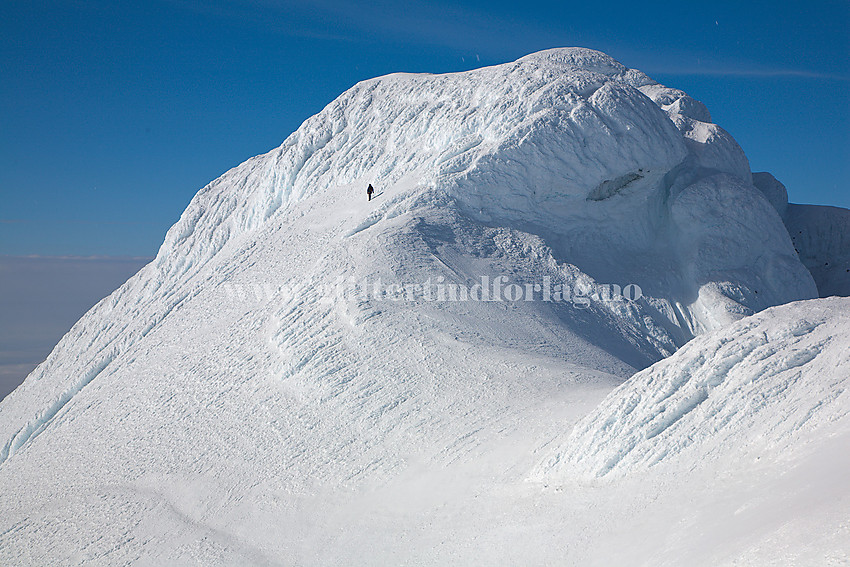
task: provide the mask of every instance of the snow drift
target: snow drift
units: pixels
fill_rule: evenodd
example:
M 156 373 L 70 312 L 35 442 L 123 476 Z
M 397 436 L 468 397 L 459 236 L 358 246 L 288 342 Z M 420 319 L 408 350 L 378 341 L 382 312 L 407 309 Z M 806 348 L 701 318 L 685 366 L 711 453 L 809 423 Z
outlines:
M 639 373 L 610 394 L 605 401 L 576 425 L 568 440 L 536 473 L 537 478 L 553 480 L 563 475 L 598 476 L 623 473 L 678 459 L 686 461 L 685 469 L 704 465 L 717 457 L 745 453 L 751 460 L 771 453 L 789 461 L 795 450 L 850 431 L 850 299 L 835 298 L 777 306 L 718 331 L 696 338 L 672 356 Z

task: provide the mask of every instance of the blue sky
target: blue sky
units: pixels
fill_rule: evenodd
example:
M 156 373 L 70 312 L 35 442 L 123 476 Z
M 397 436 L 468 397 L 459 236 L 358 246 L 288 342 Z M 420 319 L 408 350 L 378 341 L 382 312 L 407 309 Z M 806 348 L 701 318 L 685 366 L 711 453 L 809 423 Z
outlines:
M 685 90 L 708 105 L 716 122 L 731 132 L 747 152 L 754 171 L 769 170 L 787 185 L 792 201 L 850 206 L 850 2 L 789 3 L 777 2 L 581 3 L 565 2 L 345 2 L 313 0 L 299 2 L 159 0 L 143 3 L 87 1 L 3 1 L 0 18 L 0 255 L 151 256 L 196 191 L 232 166 L 276 146 L 305 120 L 358 80 L 395 71 L 450 72 L 509 61 L 533 51 L 556 46 L 583 46 L 599 49 L 669 85 Z

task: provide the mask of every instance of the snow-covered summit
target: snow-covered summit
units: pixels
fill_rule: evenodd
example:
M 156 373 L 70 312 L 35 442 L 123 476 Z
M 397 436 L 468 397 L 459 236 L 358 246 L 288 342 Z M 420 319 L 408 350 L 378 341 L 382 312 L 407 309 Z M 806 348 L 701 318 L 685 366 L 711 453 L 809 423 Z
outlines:
M 277 149 L 238 166 L 202 190 L 168 234 L 155 264 L 175 280 L 188 266 L 200 267 L 218 250 L 310 196 L 329 193 L 338 207 L 359 198 L 366 183 L 374 183 L 385 195 L 356 229 L 436 203 L 450 203 L 466 216 L 490 226 L 507 226 L 542 236 L 558 260 L 568 262 L 599 281 L 616 280 L 640 284 L 681 332 L 677 342 L 740 316 L 774 304 L 817 295 L 811 279 L 796 257 L 784 229 L 753 187 L 747 159 L 732 137 L 712 122 L 704 106 L 681 91 L 661 86 L 639 71 L 628 69 L 607 55 L 590 49 L 568 48 L 543 51 L 507 64 L 447 75 L 396 74 L 360 82 L 306 122 Z
M 633 172 L 669 170 L 686 157 L 685 145 L 670 120 L 635 87 L 655 84 L 642 73 L 630 71 L 603 53 L 585 49 L 557 49 L 530 55 L 510 64 L 445 75 L 395 74 L 358 83 L 305 123 L 276 150 L 246 162 L 203 189 L 168 236 L 158 259 L 163 262 L 177 251 L 191 251 L 203 259 L 223 245 L 232 235 L 258 228 L 280 208 L 329 188 L 336 188 L 341 199 L 357 198 L 349 187 L 372 182 L 387 190 L 405 179 L 407 186 L 449 193 L 483 216 L 538 221 L 583 198 L 617 192 L 616 180 Z M 212 244 L 200 251 L 194 241 Z

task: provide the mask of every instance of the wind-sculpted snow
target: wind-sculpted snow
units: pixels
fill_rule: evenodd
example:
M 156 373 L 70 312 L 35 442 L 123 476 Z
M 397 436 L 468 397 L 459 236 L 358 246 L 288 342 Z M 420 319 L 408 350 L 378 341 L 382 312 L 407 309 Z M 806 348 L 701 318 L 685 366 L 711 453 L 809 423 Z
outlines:
M 779 454 L 789 461 L 801 447 L 822 442 L 830 436 L 850 432 L 850 299 L 835 299 L 798 302 L 770 309 L 716 332 L 698 337 L 670 357 L 641 372 L 612 392 L 598 408 L 579 422 L 561 448 L 535 472 L 535 477 L 552 481 L 573 476 L 621 475 L 658 464 L 685 459 L 684 469 L 707 464 L 714 457 L 742 454 L 739 460 Z
M 275 231 L 300 231 L 297 204 L 314 197 L 343 212 L 362 197 L 362 189 L 369 181 L 379 187 L 381 198 L 344 234 L 353 235 L 402 215 L 449 207 L 478 222 L 540 235 L 553 264 L 573 266 L 587 281 L 640 285 L 646 298 L 637 312 L 621 312 L 627 337 L 647 333 L 656 350 L 627 358 L 630 365 L 642 366 L 670 353 L 694 335 L 768 306 L 815 295 L 814 286 L 773 216 L 764 214 L 740 148 L 719 127 L 702 121 L 711 118 L 703 106 L 680 91 L 668 88 L 592 49 L 557 49 L 526 56 L 514 63 L 449 75 L 399 74 L 361 82 L 307 121 L 276 150 L 243 163 L 201 190 L 168 234 L 155 261 L 82 319 L 15 397 L 34 396 L 33 401 L 15 403 L 0 415 L 0 430 L 10 455 L 29 438 L 24 432 L 40 428 L 59 400 L 69 399 L 81 378 L 110 368 L 100 361 L 117 359 L 202 288 L 228 279 L 230 258 L 251 254 L 252 246 Z M 740 210 L 747 218 L 745 224 L 723 213 Z M 277 276 L 285 280 L 299 274 L 295 266 Z M 702 200 L 705 182 L 714 187 L 710 199 Z M 204 269 L 218 255 L 217 265 Z
M 514 63 L 448 75 L 396 74 L 359 83 L 302 125 L 279 149 L 245 162 L 202 190 L 167 236 L 156 262 L 169 280 L 203 264 L 224 245 L 261 226 L 279 210 L 306 197 L 329 189 L 342 201 L 360 197 L 361 188 L 371 182 L 386 192 L 385 202 L 365 225 L 408 211 L 422 201 L 417 195 L 446 194 L 467 214 L 488 224 L 518 228 L 547 236 L 558 258 L 573 264 L 597 279 L 626 278 L 650 289 L 669 312 L 673 303 L 696 323 L 684 330 L 688 336 L 714 326 L 714 319 L 723 320 L 728 301 L 703 302 L 698 289 L 709 282 L 692 280 L 692 256 L 676 262 L 677 230 L 666 221 L 679 193 L 702 178 L 723 172 L 737 178 L 721 207 L 736 208 L 739 193 L 754 193 L 747 159 L 730 135 L 712 123 L 705 107 L 681 91 L 660 86 L 641 72 L 628 69 L 602 53 L 584 49 L 556 49 L 529 55 Z M 729 298 L 737 311 L 751 313 L 765 306 L 815 296 L 813 285 L 786 243 L 774 241 L 776 219 L 753 214 L 753 227 L 771 234 L 762 240 L 774 249 L 769 253 L 748 245 L 750 260 L 762 262 L 752 275 L 761 278 L 759 298 L 751 287 L 741 286 L 741 293 Z M 689 230 L 724 234 L 727 239 L 743 238 L 737 226 L 719 218 L 702 219 L 695 215 Z M 674 256 L 662 272 L 631 264 L 637 256 L 646 264 L 664 255 Z M 776 286 L 767 273 L 788 272 Z
M 753 174 L 754 184 L 766 197 L 781 216 L 800 260 L 810 272 L 816 284 L 821 297 L 837 296 L 850 296 L 850 210 L 838 207 L 813 205 L 789 204 L 787 191 L 784 185 L 767 172 Z
M 667 172 L 687 155 L 682 139 L 671 122 L 632 85 L 653 83 L 645 74 L 629 70 L 602 53 L 578 49 L 541 52 L 510 64 L 450 75 L 396 74 L 359 83 L 310 119 L 278 149 L 244 163 L 203 189 L 168 235 L 157 262 L 174 261 L 175 251 L 186 252 L 201 262 L 238 233 L 257 228 L 283 206 L 330 187 L 347 187 L 372 181 L 387 191 L 401 180 L 413 176 L 414 186 L 446 191 L 479 213 L 509 221 L 535 221 L 555 208 L 579 206 L 591 189 L 603 182 L 638 169 Z M 551 222 L 564 222 L 557 215 Z

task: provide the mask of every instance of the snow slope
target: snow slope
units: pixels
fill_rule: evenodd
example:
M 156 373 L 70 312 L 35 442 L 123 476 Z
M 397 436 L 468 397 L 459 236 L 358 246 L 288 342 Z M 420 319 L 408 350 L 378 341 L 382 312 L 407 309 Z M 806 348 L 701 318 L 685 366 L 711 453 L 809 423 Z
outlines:
M 788 196 L 786 187 L 771 174 L 768 172 L 756 172 L 752 174 L 754 185 L 760 190 L 784 220 L 788 209 Z
M 452 75 L 392 75 L 359 83 L 306 122 L 277 149 L 247 161 L 202 189 L 167 235 L 156 259 L 79 321 L 21 386 L 0 403 L 0 563 L 294 564 L 494 562 L 516 553 L 516 562 L 593 557 L 619 536 L 598 528 L 604 520 L 521 482 L 547 445 L 627 377 L 672 353 L 690 339 L 773 305 L 817 296 L 813 278 L 799 261 L 779 215 L 753 183 L 745 155 L 699 103 L 594 50 L 558 49 L 533 54 L 512 63 Z M 603 284 L 639 284 L 644 296 L 635 301 L 610 301 L 583 292 L 577 301 L 454 301 L 428 298 L 415 287 L 437 282 L 470 288 L 484 278 L 526 286 L 561 285 L 575 292 Z M 577 538 L 556 544 L 564 514 L 577 522 Z M 608 513 L 641 504 L 611 492 Z M 361 292 L 340 292 L 335 283 L 358 282 Z M 370 181 L 378 190 L 371 203 L 362 194 Z M 509 543 L 537 541 L 536 551 Z
M 629 554 L 614 552 L 603 556 L 613 564 L 794 565 L 846 565 L 850 559 L 850 487 L 846 480 L 850 434 L 850 298 L 833 298 L 797 302 L 769 309 L 715 332 L 697 337 L 674 355 L 641 372 L 610 393 L 600 405 L 554 441 L 549 453 L 534 469 L 529 478 L 565 493 L 582 494 L 588 491 L 604 499 L 615 493 L 630 501 L 636 492 L 642 494 L 644 505 Z
M 613 392 L 594 411 L 579 422 L 562 448 L 538 473 L 541 477 L 568 473 L 595 476 L 619 474 L 673 460 L 686 461 L 685 469 L 721 456 L 736 454 L 749 461 L 764 453 L 779 454 L 789 460 L 795 451 L 811 451 L 809 446 L 850 431 L 850 298 L 834 298 L 827 300 L 799 302 L 766 310 L 719 331 L 698 337 L 670 357 L 637 374 Z

